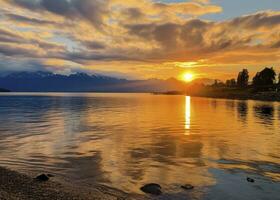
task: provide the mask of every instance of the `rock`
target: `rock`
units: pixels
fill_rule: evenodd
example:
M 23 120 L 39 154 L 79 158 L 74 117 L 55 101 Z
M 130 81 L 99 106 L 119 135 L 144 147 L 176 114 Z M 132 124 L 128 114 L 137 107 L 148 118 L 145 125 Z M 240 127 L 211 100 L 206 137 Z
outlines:
M 39 181 L 48 181 L 49 179 L 49 177 L 45 174 L 40 174 L 42 175 L 38 175 L 35 179 Z
M 184 184 L 186 185 L 183 185 L 180 187 L 186 190 L 190 190 L 194 188 L 195 187 L 189 184 Z
M 47 174 L 48 177 L 54 177 L 54 175 L 52 174 Z
M 256 181 L 255 180 L 249 177 L 247 177 L 247 181 L 252 183 Z
M 153 183 L 149 183 L 151 184 L 146 184 L 146 185 L 140 188 L 144 193 L 150 193 L 148 194 L 158 195 L 162 194 L 161 187 L 159 184 Z

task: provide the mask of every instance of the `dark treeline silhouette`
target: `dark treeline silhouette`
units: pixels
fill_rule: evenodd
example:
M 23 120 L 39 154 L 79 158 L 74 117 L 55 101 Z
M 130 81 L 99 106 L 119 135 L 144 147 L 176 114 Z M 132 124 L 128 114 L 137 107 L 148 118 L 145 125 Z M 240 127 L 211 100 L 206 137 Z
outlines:
M 244 69 L 238 73 L 237 78 L 228 79 L 224 82 L 216 79 L 212 85 L 204 85 L 192 84 L 188 86 L 185 93 L 192 96 L 198 96 L 218 98 L 241 99 L 252 99 L 270 101 L 280 101 L 280 73 L 277 81 L 275 69 L 266 67 L 262 70 L 256 73 L 254 77 L 250 78 L 249 70 Z
M 244 69 L 240 72 L 239 73 L 237 79 L 237 86 L 240 87 L 247 87 L 248 85 L 249 77 L 249 73 L 247 69 Z
M 272 69 L 274 68 L 266 68 L 260 72 L 259 71 L 253 79 L 253 85 L 256 86 L 269 86 L 274 85 L 276 78 L 275 79 L 276 75 L 276 74 L 274 70 Z
M 211 86 L 214 87 L 235 88 L 245 89 L 252 88 L 256 90 L 260 90 L 264 91 L 269 90 L 267 91 L 273 90 L 277 90 L 280 85 L 280 75 L 279 73 L 278 80 L 277 82 L 276 79 L 276 73 L 274 69 L 266 67 L 262 71 L 255 73 L 257 74 L 253 77 L 252 82 L 249 82 L 249 72 L 247 69 L 243 69 L 242 71 L 238 73 L 237 79 L 230 79 L 225 81 L 225 83 L 221 81 L 215 79 L 215 83 Z

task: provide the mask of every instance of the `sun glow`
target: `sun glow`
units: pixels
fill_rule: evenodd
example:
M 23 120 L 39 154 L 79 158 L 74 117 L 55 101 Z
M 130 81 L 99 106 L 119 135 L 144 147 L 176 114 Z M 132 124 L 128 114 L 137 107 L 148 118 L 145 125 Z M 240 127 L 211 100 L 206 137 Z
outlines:
M 183 74 L 182 73 L 182 77 L 181 75 L 183 81 L 188 82 L 192 81 L 194 77 L 195 76 L 191 73 L 187 72 Z

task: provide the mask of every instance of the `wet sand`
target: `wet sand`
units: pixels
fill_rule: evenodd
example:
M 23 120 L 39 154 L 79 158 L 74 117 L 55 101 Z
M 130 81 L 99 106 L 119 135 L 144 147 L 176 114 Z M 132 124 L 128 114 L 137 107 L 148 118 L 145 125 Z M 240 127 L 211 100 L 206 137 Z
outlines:
M 50 180 L 45 182 L 40 182 L 29 176 L 4 168 L 0 167 L 0 200 L 38 200 L 47 200 L 51 199 L 56 200 L 81 200 L 79 199 L 88 200 L 113 200 L 117 199 L 126 200 L 137 200 L 148 199 L 143 196 L 134 194 L 129 194 L 119 190 L 105 186 L 101 185 L 96 185 L 90 188 L 77 186 L 77 185 L 66 184 L 64 185 L 60 183 Z

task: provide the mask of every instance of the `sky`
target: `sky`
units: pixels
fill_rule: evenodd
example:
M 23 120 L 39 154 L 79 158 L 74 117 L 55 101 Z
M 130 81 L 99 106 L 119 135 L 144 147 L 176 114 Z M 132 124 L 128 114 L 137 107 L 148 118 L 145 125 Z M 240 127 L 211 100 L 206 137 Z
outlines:
M 37 71 L 45 70 L 63 74 L 79 72 L 96 73 L 133 79 L 163 78 L 178 77 L 185 72 L 193 73 L 196 78 L 213 78 L 223 80 L 236 77 L 237 73 L 244 68 L 248 69 L 252 78 L 256 72 L 265 67 L 272 67 L 280 73 L 280 0 L 156 0 L 18 0 L 0 0 L 0 74 L 9 73 L 15 71 Z

